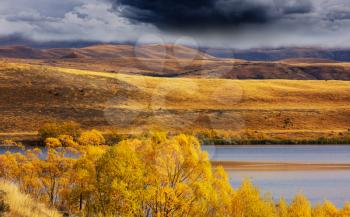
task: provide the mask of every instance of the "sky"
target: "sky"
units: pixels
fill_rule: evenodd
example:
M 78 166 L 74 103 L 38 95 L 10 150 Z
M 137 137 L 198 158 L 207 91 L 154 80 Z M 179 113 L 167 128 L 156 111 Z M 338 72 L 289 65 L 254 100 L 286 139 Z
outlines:
M 240 49 L 266 47 L 285 47 L 289 46 L 308 47 L 312 46 L 323 47 L 350 47 L 350 0 L 344 0 L 59 0 L 0 0 L 0 40 L 11 41 L 12 38 L 22 38 L 41 42 L 54 41 L 83 41 L 112 42 L 144 42 L 167 43 L 180 42 L 186 44 L 195 44 L 208 47 L 227 47 Z

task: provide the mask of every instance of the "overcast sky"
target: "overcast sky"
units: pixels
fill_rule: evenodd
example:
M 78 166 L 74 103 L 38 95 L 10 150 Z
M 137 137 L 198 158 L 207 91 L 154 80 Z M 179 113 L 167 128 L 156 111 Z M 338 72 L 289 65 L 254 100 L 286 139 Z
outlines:
M 10 38 L 15 35 L 38 41 L 86 41 L 119 42 L 129 41 L 136 42 L 145 38 L 151 41 L 158 42 L 162 40 L 169 42 L 187 38 L 179 41 L 191 43 L 195 41 L 201 46 L 228 47 L 236 48 L 302 46 L 350 47 L 350 0 L 344 0 L 59 0 L 0 0 L 0 38 Z

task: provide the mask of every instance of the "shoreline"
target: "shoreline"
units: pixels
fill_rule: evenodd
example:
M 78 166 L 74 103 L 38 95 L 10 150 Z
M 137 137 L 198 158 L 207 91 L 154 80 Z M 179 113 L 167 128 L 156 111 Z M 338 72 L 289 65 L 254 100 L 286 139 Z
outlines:
M 350 170 L 350 164 L 332 163 L 324 163 L 326 164 L 318 163 L 296 163 L 274 162 L 249 162 L 229 161 L 210 161 L 214 167 L 218 166 L 222 166 L 227 170 L 233 170 L 248 171 L 253 170 L 253 171 L 257 170 L 262 171 L 278 171 L 299 170 Z
M 219 147 L 230 146 L 281 146 L 279 145 L 292 146 L 306 145 L 315 146 L 324 146 L 331 145 L 346 146 L 350 145 L 350 131 L 347 131 L 347 135 L 343 130 L 344 135 L 341 137 L 315 135 L 308 137 L 297 135 L 289 135 L 288 132 L 281 133 L 278 135 L 283 135 L 287 138 L 278 138 L 272 135 L 268 135 L 267 137 L 263 138 L 242 138 L 232 137 L 224 138 L 220 136 L 216 135 L 216 138 L 212 138 L 196 133 L 195 135 L 198 139 L 202 146 L 215 146 Z M 42 142 L 37 132 L 0 132 L 0 141 L 5 140 L 12 140 L 30 146 L 40 146 Z M 133 136 L 132 134 L 127 134 L 121 133 L 116 136 L 124 137 Z M 108 131 L 102 131 L 104 136 L 108 137 L 109 133 Z

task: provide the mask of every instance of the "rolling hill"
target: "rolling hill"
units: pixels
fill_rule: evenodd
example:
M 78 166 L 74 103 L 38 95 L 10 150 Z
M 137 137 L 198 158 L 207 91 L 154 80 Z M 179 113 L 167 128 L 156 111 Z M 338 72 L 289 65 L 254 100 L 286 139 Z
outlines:
M 268 132 L 317 132 L 342 131 L 347 130 L 350 125 L 350 81 L 257 80 L 238 80 L 207 78 L 166 78 L 112 73 L 47 66 L 39 66 L 22 63 L 0 62 L 0 106 L 2 111 L 0 115 L 0 133 L 29 132 L 35 131 L 44 123 L 53 121 L 70 120 L 78 121 L 88 128 L 95 127 L 104 130 L 113 128 L 123 132 L 138 132 L 151 129 L 161 129 L 173 131 L 185 131 L 193 129 L 210 129 L 236 131 L 253 130 Z
M 277 61 L 285 59 L 305 58 L 318 59 L 326 59 L 335 61 L 346 62 L 350 62 L 350 49 L 336 49 L 318 48 L 287 47 L 283 48 L 267 48 L 253 49 L 239 50 L 217 49 L 211 49 L 210 54 L 217 57 L 226 58 L 234 58 L 251 61 Z
M 4 47 L 0 47 L 0 57 L 13 58 L 18 58 L 29 59 L 27 58 L 34 59 L 42 59 L 47 58 L 45 52 L 39 49 L 37 49 L 25 46 L 2 46 Z
M 109 72 L 114 73 L 132 74 L 161 77 L 180 77 L 203 78 L 244 79 L 282 79 L 305 80 L 350 80 L 350 65 L 345 62 L 336 62 L 328 59 L 306 58 L 295 58 L 272 62 L 250 61 L 214 57 L 195 49 L 179 45 L 174 46 L 170 45 L 161 46 L 157 44 L 136 46 L 128 45 L 116 45 L 102 44 L 79 48 L 36 49 L 22 46 L 0 47 L 0 58 L 37 65 L 53 66 L 58 67 Z
M 166 45 L 148 44 L 136 46 L 130 45 L 99 44 L 81 48 L 61 48 L 39 49 L 26 46 L 0 46 L 0 57 L 5 58 L 37 59 L 52 59 L 69 58 L 69 55 L 73 53 L 77 55 L 71 57 L 72 59 L 77 58 L 95 58 L 99 59 L 108 58 L 129 58 L 133 57 L 159 59 L 184 58 L 188 58 L 207 59 L 212 57 L 206 53 L 200 52 L 194 49 L 180 45 Z
M 227 131 L 244 131 L 249 130 L 275 134 L 319 134 L 326 135 L 348 130 L 350 123 L 350 63 L 313 58 L 295 58 L 272 62 L 258 62 L 214 57 L 184 46 L 172 46 L 146 45 L 138 47 L 127 45 L 96 45 L 82 48 L 37 49 L 20 46 L 0 48 L 0 102 L 0 138 L 11 137 L 15 135 L 29 136 L 34 134 L 44 123 L 65 120 L 73 120 L 79 122 L 86 128 L 97 128 L 103 130 L 116 129 L 122 132 L 139 132 L 152 129 L 160 129 L 172 131 L 181 131 L 211 129 Z

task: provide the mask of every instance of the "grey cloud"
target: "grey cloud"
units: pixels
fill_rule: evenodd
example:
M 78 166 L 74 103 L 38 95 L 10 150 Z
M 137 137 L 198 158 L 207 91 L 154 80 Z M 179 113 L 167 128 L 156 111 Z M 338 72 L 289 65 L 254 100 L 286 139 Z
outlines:
M 56 17 L 46 16 L 43 14 L 36 10 L 25 7 L 16 14 L 11 13 L 5 14 L 0 14 L 0 36 L 11 35 L 19 35 L 31 39 L 41 41 L 63 41 L 74 40 L 97 41 L 106 42 L 117 41 L 136 40 L 139 34 L 147 30 L 156 32 L 156 29 L 143 24 L 139 25 L 134 25 L 124 18 L 113 12 L 111 12 L 111 5 L 92 0 L 90 2 L 81 4 L 72 8 L 67 12 Z
M 169 43 L 176 41 L 177 37 L 186 36 L 192 37 L 204 46 L 215 46 L 241 48 L 261 47 L 296 46 L 350 46 L 350 4 L 348 0 L 190 0 L 71 0 L 0 0 L 0 37 L 11 36 L 19 36 L 39 41 L 90 41 L 113 42 L 135 41 L 144 34 L 157 34 Z
M 350 3 L 341 3 L 343 4 L 338 4 L 334 5 L 328 9 L 325 15 L 325 18 L 331 20 L 331 21 L 342 20 L 346 20 L 350 19 Z
M 191 0 L 193 1 L 184 0 L 108 0 L 114 4 L 115 10 L 119 11 L 121 15 L 129 19 L 140 22 L 153 24 L 162 29 L 173 29 L 214 28 L 216 29 L 221 27 L 225 28 L 229 26 L 235 26 L 243 24 L 261 24 L 273 22 L 282 18 L 287 15 L 296 14 L 303 14 L 312 12 L 312 0 Z
M 284 14 L 304 14 L 312 12 L 313 8 L 313 2 L 308 0 L 307 1 L 303 0 L 288 0 L 284 5 L 283 10 Z M 285 0 L 280 0 L 283 1 Z

